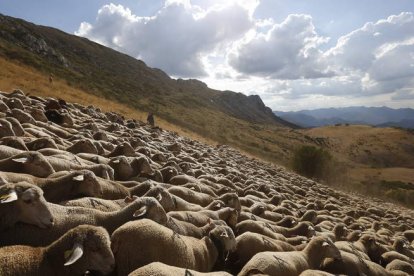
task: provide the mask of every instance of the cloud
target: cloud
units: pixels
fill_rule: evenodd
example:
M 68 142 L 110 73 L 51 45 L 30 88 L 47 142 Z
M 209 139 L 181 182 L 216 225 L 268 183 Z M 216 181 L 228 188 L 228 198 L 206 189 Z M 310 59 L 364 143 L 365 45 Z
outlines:
M 253 25 L 249 11 L 237 3 L 225 6 L 216 6 L 207 10 L 191 5 L 190 1 L 167 1 L 162 9 L 152 17 L 140 17 L 133 14 L 129 9 L 119 5 L 110 4 L 102 7 L 99 11 L 95 23 L 83 22 L 76 34 L 88 38 L 97 42 L 116 49 L 143 60 L 150 66 L 160 68 L 164 70 L 171 75 L 183 77 L 199 77 L 207 74 L 201 58 L 224 44 L 229 43 L 242 37 Z
M 323 101 L 318 105 L 339 105 L 335 101 L 340 101 L 342 105 L 361 102 L 370 103 L 370 99 L 375 99 L 379 104 L 382 99 L 386 105 L 406 100 L 414 105 L 414 13 L 405 12 L 374 22 L 369 22 L 329 43 L 330 38 L 321 34 L 311 15 L 291 14 L 284 19 L 278 21 L 274 18 L 254 18 L 259 0 L 231 0 L 227 1 L 211 0 L 168 0 L 160 10 L 152 16 L 138 16 L 122 5 L 107 4 L 101 7 L 94 22 L 83 22 L 75 33 L 145 61 L 149 66 L 159 68 L 176 77 L 193 78 L 200 78 L 213 88 L 224 90 L 230 89 L 248 94 L 258 94 L 263 97 L 264 102 L 272 107 L 283 105 L 288 109 L 288 104 L 304 106 Z
M 325 43 L 330 39 L 318 35 L 315 30 L 311 16 L 305 15 L 291 14 L 282 23 L 273 25 L 271 29 L 265 33 L 257 32 L 252 38 L 242 42 L 229 55 L 229 64 L 238 71 L 245 74 L 282 79 L 318 78 L 332 76 L 332 72 L 329 72 L 322 59 L 322 52 L 317 47 Z M 260 27 L 262 22 L 258 22 L 258 27 Z

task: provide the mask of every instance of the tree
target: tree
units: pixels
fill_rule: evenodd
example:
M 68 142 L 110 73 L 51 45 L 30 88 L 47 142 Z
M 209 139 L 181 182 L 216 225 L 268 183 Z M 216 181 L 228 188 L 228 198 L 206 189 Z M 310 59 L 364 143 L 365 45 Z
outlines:
M 300 174 L 310 178 L 316 178 L 320 179 L 327 175 L 329 168 L 329 164 L 332 158 L 329 152 L 323 149 L 312 146 L 302 146 L 294 152 L 293 162 L 293 170 Z

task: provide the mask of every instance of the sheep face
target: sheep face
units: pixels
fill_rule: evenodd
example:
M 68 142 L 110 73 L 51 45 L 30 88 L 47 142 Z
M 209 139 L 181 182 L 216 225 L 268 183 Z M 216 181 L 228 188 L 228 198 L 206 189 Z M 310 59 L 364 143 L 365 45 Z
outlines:
M 134 214 L 134 217 L 139 218 L 147 218 L 152 220 L 162 225 L 166 224 L 168 219 L 165 211 L 158 201 L 153 198 L 149 197 L 147 198 L 142 198 L 142 207 L 137 210 Z
M 321 259 L 328 258 L 332 258 L 338 260 L 342 259 L 340 251 L 335 245 L 332 241 L 331 239 L 324 237 L 314 237 L 305 248 L 308 252 L 308 256 L 317 255 L 321 256 L 323 258 Z
M 76 184 L 77 182 L 76 189 L 79 195 L 90 196 L 95 197 L 99 197 L 103 194 L 102 189 L 102 188 L 96 177 L 94 173 L 86 170 L 86 171 L 81 172 L 79 173 L 75 173 L 72 179 Z
M 154 187 L 149 190 L 144 196 L 157 198 L 157 199 L 166 212 L 168 212 L 176 209 L 176 201 L 174 197 L 166 190 L 164 188 L 158 187 Z
M 46 201 L 43 196 L 43 191 L 39 188 L 33 185 L 26 183 L 21 183 L 19 184 L 6 184 L 0 188 L 0 194 L 3 199 L 0 205 L 4 204 L 14 208 L 15 212 L 15 216 L 12 218 L 13 220 L 35 225 L 41 228 L 50 228 L 53 224 L 53 218 Z
M 46 177 L 56 172 L 43 155 L 37 152 L 25 152 L 20 154 L 16 155 L 12 158 L 12 161 L 22 166 L 22 172 L 29 172 L 33 175 L 39 177 Z
M 68 250 L 65 254 L 69 255 L 78 246 L 81 250 L 81 255 L 73 263 L 68 265 L 68 260 L 66 260 L 66 265 L 74 275 L 82 275 L 87 271 L 94 271 L 99 272 L 105 275 L 109 274 L 114 269 L 115 263 L 114 256 L 110 248 L 110 238 L 105 228 L 86 225 L 83 225 L 76 228 L 72 229 L 72 238 L 72 242 L 73 246 L 72 250 Z
M 219 241 L 221 245 L 224 252 L 231 252 L 235 251 L 236 247 L 236 241 L 235 236 L 233 232 L 230 227 L 226 226 L 216 226 L 215 228 L 210 231 L 210 237 L 214 240 L 215 240 Z
M 75 154 L 78 153 L 86 153 L 97 154 L 98 152 L 97 148 L 96 147 L 90 140 L 84 139 L 76 142 L 66 150 L 68 151 Z
M 241 209 L 241 205 L 238 197 L 237 194 L 233 193 L 228 193 L 223 195 L 219 198 L 219 199 L 225 202 L 226 206 L 233 208 L 239 211 L 239 213 Z
M 151 167 L 149 162 L 148 161 L 145 157 L 140 157 L 142 158 L 136 159 L 138 164 L 139 164 L 140 168 L 140 173 L 142 174 L 146 174 L 151 175 L 155 172 L 154 171 Z

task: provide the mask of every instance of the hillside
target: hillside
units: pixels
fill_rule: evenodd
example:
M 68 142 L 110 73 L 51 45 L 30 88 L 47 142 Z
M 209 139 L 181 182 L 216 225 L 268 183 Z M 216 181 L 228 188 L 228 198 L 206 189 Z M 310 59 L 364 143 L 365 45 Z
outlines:
M 208 145 L 112 112 L 103 112 L 99 107 L 24 94 L 23 90 L 16 90 L 11 93 L 0 93 L 1 112 L 0 151 L 0 211 L 1 215 L 0 226 L 0 275 L 189 275 L 201 275 L 208 271 L 223 276 L 237 275 L 244 276 L 260 273 L 264 275 L 296 275 L 309 268 L 346 275 L 357 266 L 367 275 L 375 268 L 379 275 L 388 275 L 387 259 L 376 253 L 397 251 L 410 257 L 405 250 L 413 239 L 414 211 L 373 197 L 338 191 L 275 165 L 249 157 L 226 145 L 216 146 Z M 356 261 L 346 265 L 331 266 L 328 262 L 339 262 L 353 253 Z M 271 253 L 271 257 L 256 261 L 258 255 Z M 362 250 L 368 241 L 370 245 L 365 256 Z M 340 251 L 344 246 L 352 247 L 352 251 Z M 76 92 L 67 88 L 68 93 Z
M 5 16 L 0 16 L 0 57 L 4 58 L 5 62 L 16 63 L 36 69 L 46 81 L 51 72 L 56 80 L 76 89 L 103 99 L 126 105 L 133 110 L 137 109 L 143 112 L 155 112 L 156 120 L 160 118 L 169 123 L 220 143 L 231 144 L 243 150 L 270 160 L 281 162 L 287 158 L 285 145 L 290 138 L 274 138 L 271 132 L 290 132 L 285 128 L 296 126 L 275 116 L 270 109 L 266 107 L 258 96 L 247 96 L 229 91 L 219 91 L 210 89 L 203 83 L 197 80 L 172 79 L 161 70 L 147 67 L 143 62 L 83 38 L 68 34 L 53 28 L 35 25 L 25 21 Z M 19 79 L 17 75 L 8 79 Z M 258 133 L 257 129 L 265 130 Z M 33 83 L 31 89 L 37 86 Z
M 85 105 L 95 105 L 106 111 L 113 111 L 144 122 L 148 111 L 154 111 L 156 115 L 156 124 L 161 127 L 213 145 L 220 144 L 231 145 L 249 155 L 289 167 L 295 150 L 303 145 L 322 147 L 333 153 L 335 157 L 345 168 L 337 172 L 343 189 L 353 183 L 361 183 L 385 169 L 384 178 L 369 182 L 376 186 L 382 180 L 407 182 L 411 173 L 414 156 L 410 150 L 410 146 L 400 142 L 401 138 L 411 142 L 413 134 L 404 130 L 391 129 L 358 128 L 358 137 L 350 136 L 349 131 L 354 132 L 352 128 L 338 127 L 324 127 L 311 130 L 303 130 L 285 127 L 290 125 L 272 114 L 258 96 L 247 96 L 229 91 L 218 91 L 209 89 L 205 84 L 197 80 L 174 80 L 158 69 L 149 68 L 142 62 L 82 38 L 66 34 L 56 29 L 38 26 L 19 20 L 0 16 L 0 88 L 8 93 L 19 87 L 29 94 L 45 97 L 58 97 L 71 102 L 78 102 Z M 54 76 L 54 83 L 49 83 L 50 71 Z M 377 144 L 378 150 L 371 150 L 371 144 Z M 356 177 L 343 179 L 350 172 Z M 384 138 L 381 143 L 377 143 L 378 135 Z M 373 129 L 377 131 L 377 135 L 372 135 Z M 393 173 L 394 168 L 398 171 L 404 173 Z M 396 149 L 389 152 L 387 148 Z M 349 144 L 349 148 L 342 147 Z
M 279 119 L 266 107 L 258 96 L 247 96 L 229 91 L 223 92 L 210 89 L 202 82 L 195 80 L 172 79 L 161 70 L 148 67 L 141 61 L 80 37 L 74 36 L 52 28 L 32 24 L 19 19 L 4 16 L 0 16 L 1 27 L 0 54 L 5 57 L 22 62 L 46 73 L 51 73 L 59 78 L 65 79 L 70 85 L 76 86 L 96 95 L 121 102 L 145 110 L 152 110 L 164 117 L 179 120 L 181 118 L 172 112 L 184 108 L 190 112 L 202 108 L 227 114 L 239 119 L 255 123 L 269 124 L 279 126 L 294 126 Z
M 380 128 L 363 125 L 340 126 L 333 126 L 323 127 L 301 130 L 301 133 L 309 138 L 319 142 L 320 146 L 328 150 L 341 165 L 337 172 L 336 179 L 332 180 L 332 184 L 336 183 L 337 185 L 351 189 L 355 189 L 372 194 L 383 195 L 393 198 L 399 201 L 406 201 L 412 206 L 414 198 L 406 199 L 402 195 L 406 194 L 410 191 L 414 191 L 414 131 L 395 128 Z M 399 198 L 390 195 L 390 193 L 400 191 Z
M 317 127 L 338 124 L 363 124 L 381 127 L 388 127 L 390 126 L 406 128 L 414 128 L 414 109 L 408 108 L 393 109 L 386 107 L 348 107 L 344 108 L 327 108 L 311 110 L 304 110 L 293 112 L 287 112 L 275 111 L 274 113 L 285 120 L 304 127 Z

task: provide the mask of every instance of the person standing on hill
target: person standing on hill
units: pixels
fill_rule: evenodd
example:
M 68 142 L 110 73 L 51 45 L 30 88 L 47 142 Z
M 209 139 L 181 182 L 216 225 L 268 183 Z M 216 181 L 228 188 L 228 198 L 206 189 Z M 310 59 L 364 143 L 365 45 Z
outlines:
M 155 126 L 154 117 L 153 113 L 151 112 L 150 111 L 147 117 L 147 123 L 151 125 L 153 127 Z

